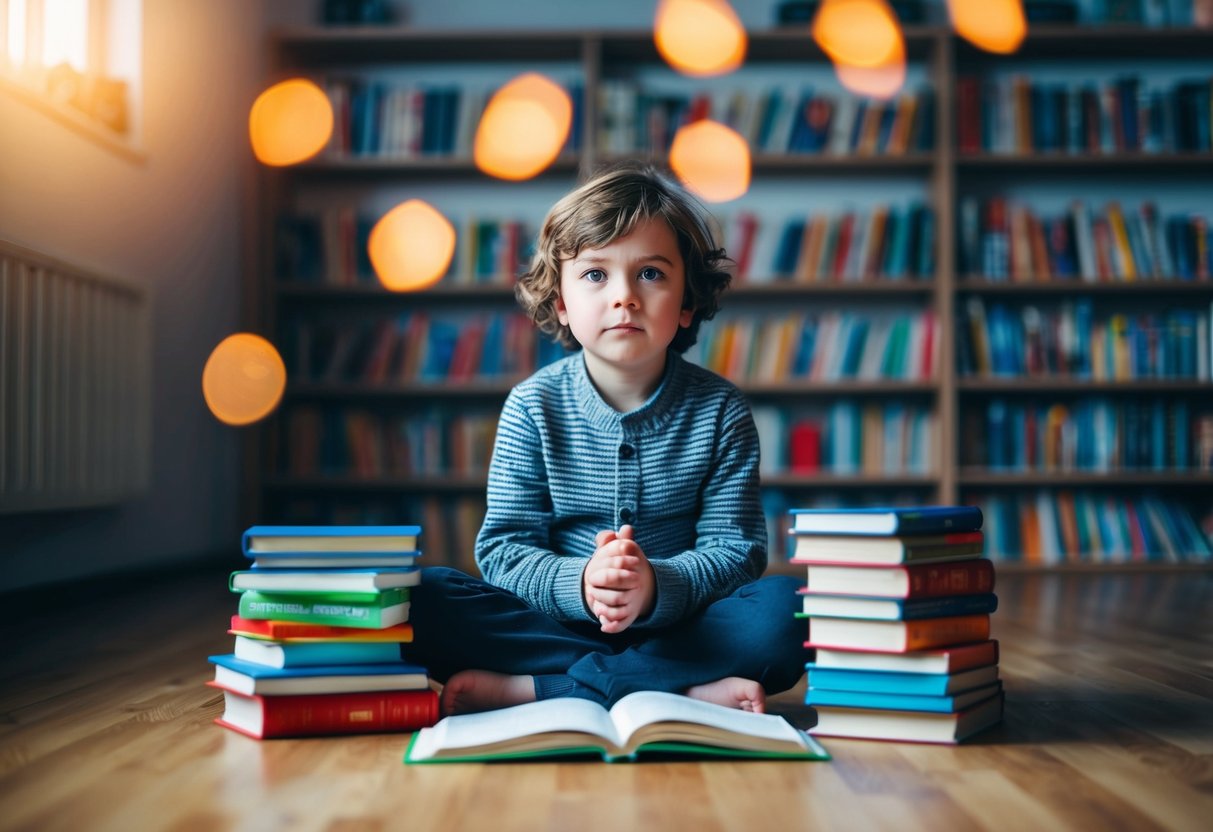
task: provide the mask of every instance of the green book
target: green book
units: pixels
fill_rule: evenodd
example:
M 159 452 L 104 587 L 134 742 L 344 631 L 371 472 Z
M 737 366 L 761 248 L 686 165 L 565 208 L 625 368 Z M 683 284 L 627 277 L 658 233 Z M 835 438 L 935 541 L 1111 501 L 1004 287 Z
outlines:
M 433 726 L 415 733 L 403 758 L 409 764 L 531 759 L 557 757 L 598 757 L 609 762 L 624 762 L 659 755 L 802 760 L 827 760 L 830 756 L 816 740 L 776 715 L 755 713 L 720 706 L 672 693 L 643 690 L 620 699 L 610 710 L 588 700 L 573 698 L 551 699 L 493 711 L 446 717 Z
M 251 590 L 241 593 L 239 604 L 239 615 L 245 619 L 260 620 L 267 619 L 372 629 L 381 629 L 407 621 L 409 608 L 409 589 L 395 588 L 373 593 L 273 594 Z

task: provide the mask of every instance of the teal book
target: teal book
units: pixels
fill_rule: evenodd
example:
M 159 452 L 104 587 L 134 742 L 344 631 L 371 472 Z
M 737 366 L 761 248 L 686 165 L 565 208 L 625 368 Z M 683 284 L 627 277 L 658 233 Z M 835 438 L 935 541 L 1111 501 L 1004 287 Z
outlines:
M 692 756 L 776 760 L 828 760 L 830 755 L 812 737 L 777 715 L 746 712 L 667 692 L 643 691 L 624 696 L 609 710 L 594 701 L 570 697 L 551 699 L 488 712 L 449 716 L 415 734 L 406 751 L 404 761 L 410 764 L 558 758 L 596 758 L 611 762 L 625 762 L 655 756 Z
M 998 665 L 990 665 L 949 674 L 937 674 L 906 672 L 887 672 L 868 670 L 851 670 L 821 667 L 815 663 L 807 663 L 808 686 L 812 689 L 923 696 L 948 696 L 975 688 L 987 686 L 998 681 Z
M 806 704 L 813 706 L 828 706 L 942 713 L 953 713 L 996 695 L 1001 691 L 1001 682 L 991 684 L 955 694 L 941 696 L 830 690 L 810 687 L 806 694 Z
M 337 626 L 380 629 L 407 621 L 409 606 L 409 590 L 405 587 L 373 593 L 334 593 L 317 595 L 297 594 L 273 594 L 250 590 L 241 593 L 238 608 L 239 617 L 253 620 L 264 619 L 310 623 Z
M 239 659 L 256 664 L 279 668 L 292 667 L 379 664 L 400 661 L 400 644 L 396 642 L 352 641 L 323 641 L 286 643 L 237 635 L 235 639 L 233 653 Z
M 330 556 L 345 554 L 362 555 L 372 553 L 391 553 L 398 554 L 415 552 L 421 533 L 421 527 L 413 525 L 376 526 L 370 525 L 317 525 L 313 526 L 257 525 L 249 528 L 242 534 L 242 550 L 249 558 L 264 558 L 276 555 L 293 555 L 320 553 Z
M 918 535 L 935 534 L 977 530 L 981 528 L 983 519 L 979 506 L 951 506 L 897 507 L 879 507 L 848 509 L 792 509 L 792 534 Z

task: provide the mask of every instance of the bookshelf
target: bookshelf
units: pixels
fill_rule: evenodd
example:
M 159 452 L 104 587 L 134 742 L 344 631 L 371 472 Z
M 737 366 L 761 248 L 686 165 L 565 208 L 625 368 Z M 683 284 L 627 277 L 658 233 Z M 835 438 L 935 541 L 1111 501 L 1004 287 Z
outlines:
M 1121 183 L 1130 191 L 1152 181 L 1213 184 L 1213 154 L 1208 149 L 1152 152 L 962 152 L 956 140 L 962 108 L 956 83 L 962 76 L 1072 66 L 1126 59 L 1145 63 L 1202 57 L 1213 51 L 1213 33 L 1190 30 L 1035 27 L 1018 55 L 984 56 L 938 27 L 905 27 L 910 79 L 906 88 L 927 120 L 931 140 L 890 152 L 831 143 L 823 153 L 791 150 L 752 137 L 755 202 L 781 206 L 762 218 L 760 234 L 776 235 L 798 211 L 809 225 L 818 216 L 832 241 L 842 218 L 828 203 L 829 194 L 891 191 L 894 198 L 858 197 L 857 223 L 872 223 L 880 210 L 910 224 L 911 206 L 920 206 L 934 218 L 927 235 L 929 273 L 886 279 L 883 258 L 874 269 L 815 275 L 799 264 L 784 278 L 757 263 L 730 289 L 720 319 L 704 326 L 701 345 L 742 316 L 766 320 L 804 312 L 818 325 L 832 309 L 873 333 L 901 314 L 928 314 L 936 324 L 925 374 L 900 377 L 849 370 L 735 377 L 755 408 L 827 425 L 841 407 L 894 435 L 901 407 L 916 412 L 930 440 L 927 464 L 897 465 L 873 471 L 866 463 L 798 471 L 787 452 L 762 478 L 772 534 L 780 534 L 777 516 L 787 506 L 832 502 L 955 501 L 994 493 L 1034 501 L 1075 490 L 1098 501 L 1161 496 L 1199 519 L 1211 514 L 1209 470 L 1005 470 L 969 460 L 961 434 L 991 400 L 1065 405 L 1097 397 L 1121 404 L 1143 397 L 1188 402 L 1197 415 L 1213 414 L 1213 385 L 1204 378 L 1079 379 L 1069 376 L 966 375 L 958 367 L 958 326 L 967 304 L 1056 307 L 1084 298 L 1100 313 L 1173 306 L 1210 312 L 1213 282 L 1168 275 L 1147 281 L 1090 283 L 1039 276 L 1004 282 L 965 268 L 960 222 L 964 197 L 1066 181 L 1076 197 L 1088 182 Z M 452 468 L 426 473 L 388 464 L 373 475 L 355 474 L 354 453 L 383 452 L 394 426 L 410 419 L 490 418 L 524 372 L 371 378 L 361 372 L 293 372 L 300 341 L 391 321 L 438 320 L 504 319 L 516 312 L 511 288 L 499 272 L 487 282 L 453 276 L 420 295 L 391 295 L 351 264 L 340 286 L 320 274 L 306 279 L 281 265 L 279 219 L 332 201 L 372 215 L 411 195 L 429 199 L 455 221 L 462 238 L 472 233 L 459 222 L 470 205 L 517 202 L 524 207 L 495 219 L 525 217 L 532 233 L 551 202 L 600 164 L 632 154 L 662 160 L 661 148 L 621 152 L 604 125 L 618 89 L 653 108 L 652 99 L 697 95 L 707 86 L 795 100 L 805 86 L 830 99 L 834 117 L 859 117 L 830 80 L 828 61 L 805 34 L 790 31 L 752 32 L 746 66 L 733 76 L 706 83 L 680 79 L 662 65 L 648 32 L 427 32 L 397 28 L 283 29 L 271 36 L 271 82 L 295 75 L 324 79 L 373 78 L 388 86 L 457 84 L 486 89 L 525 69 L 538 69 L 579 90 L 577 140 L 534 182 L 511 185 L 483 177 L 459 144 L 419 155 L 327 154 L 295 168 L 257 172 L 256 282 L 247 293 L 253 317 L 283 350 L 292 376 L 280 412 L 247 437 L 245 472 L 247 517 L 263 522 L 368 522 L 409 516 L 425 524 L 438 559 L 468 569 L 485 485 L 484 471 Z M 319 446 L 301 453 L 314 463 L 298 471 L 299 431 L 290 420 L 301 411 L 323 427 L 303 434 L 316 447 L 327 434 L 357 434 L 348 413 L 382 426 L 342 463 L 325 465 Z M 1017 553 L 1005 563 L 1064 568 L 1117 565 Z M 727 247 L 732 214 L 753 209 L 744 196 L 738 206 L 717 206 Z M 816 195 L 806 207 L 798 207 L 799 193 Z

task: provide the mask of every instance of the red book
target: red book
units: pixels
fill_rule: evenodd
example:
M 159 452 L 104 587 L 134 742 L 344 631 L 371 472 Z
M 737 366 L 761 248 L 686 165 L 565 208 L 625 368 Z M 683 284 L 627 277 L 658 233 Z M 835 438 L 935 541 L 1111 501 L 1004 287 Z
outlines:
M 212 681 L 206 684 L 224 691 L 225 712 L 214 721 L 220 725 L 257 739 L 414 731 L 435 724 L 439 717 L 438 695 L 432 690 L 413 690 L 304 695 L 249 696 L 223 688 Z
M 411 624 L 403 623 L 380 629 L 368 629 L 271 620 L 251 620 L 234 615 L 231 616 L 229 633 L 279 641 L 367 641 L 404 643 L 413 641 L 413 629 Z
M 975 76 L 961 76 L 956 80 L 958 149 L 961 153 L 979 153 L 981 148 L 980 90 L 979 81 Z
M 993 592 L 995 573 L 992 563 L 984 558 L 947 563 L 928 563 L 887 567 L 816 564 L 807 566 L 807 591 L 811 593 L 845 594 L 869 597 L 912 598 L 971 595 Z
M 810 420 L 805 420 L 797 423 L 791 428 L 789 440 L 790 458 L 790 469 L 795 472 L 808 472 L 820 470 L 821 464 L 821 429 L 818 424 Z

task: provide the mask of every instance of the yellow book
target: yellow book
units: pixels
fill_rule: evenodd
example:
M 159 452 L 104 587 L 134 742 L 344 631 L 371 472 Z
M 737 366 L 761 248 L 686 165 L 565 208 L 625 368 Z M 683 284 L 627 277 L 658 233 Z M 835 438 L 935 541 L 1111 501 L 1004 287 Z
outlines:
M 1107 212 L 1109 226 L 1112 234 L 1114 261 L 1118 275 L 1126 281 L 1135 281 L 1137 277 L 1135 265 L 1123 215 L 1118 204 L 1114 202 L 1109 204 Z

